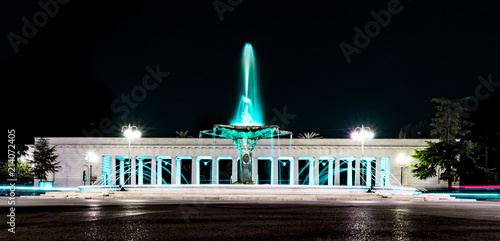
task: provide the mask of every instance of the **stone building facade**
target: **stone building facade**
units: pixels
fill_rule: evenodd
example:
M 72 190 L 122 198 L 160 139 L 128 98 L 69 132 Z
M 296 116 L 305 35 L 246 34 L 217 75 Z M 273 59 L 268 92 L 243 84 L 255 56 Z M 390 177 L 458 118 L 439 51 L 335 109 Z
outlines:
M 238 152 L 231 140 L 214 138 L 142 138 L 131 141 L 130 150 L 127 138 L 68 138 L 54 137 L 48 138 L 51 145 L 55 145 L 61 162 L 61 168 L 52 178 L 55 187 L 72 187 L 90 184 L 83 179 L 84 170 L 88 178 L 91 170 L 95 181 L 94 185 L 159 185 L 182 184 L 229 184 L 237 181 Z M 417 162 L 409 157 L 417 149 L 421 150 L 427 147 L 424 139 L 373 139 L 365 141 L 363 157 L 360 142 L 350 139 L 283 139 L 261 140 L 253 152 L 253 180 L 256 185 L 332 185 L 355 186 L 399 186 L 401 181 L 404 186 L 433 189 L 446 187 L 446 183 L 435 178 L 420 180 L 412 176 L 410 164 Z

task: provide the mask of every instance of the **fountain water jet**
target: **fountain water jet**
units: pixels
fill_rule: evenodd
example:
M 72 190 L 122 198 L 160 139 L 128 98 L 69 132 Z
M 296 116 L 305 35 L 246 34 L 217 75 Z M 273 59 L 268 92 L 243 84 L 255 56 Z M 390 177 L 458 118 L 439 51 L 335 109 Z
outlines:
M 243 89 L 243 94 L 240 100 L 238 108 L 235 117 L 231 123 L 231 125 L 246 126 L 262 126 L 263 121 L 262 114 L 262 110 L 258 93 L 258 80 L 256 60 L 252 45 L 250 43 L 246 43 L 242 52 L 241 65 Z
M 258 95 L 257 82 L 258 81 L 256 63 L 252 45 L 246 42 L 242 55 L 242 72 L 244 87 L 244 95 L 241 99 L 237 111 L 236 116 L 231 125 L 219 124 L 213 126 L 213 130 L 199 133 L 233 140 L 233 143 L 240 152 L 239 156 L 238 177 L 238 183 L 254 183 L 257 181 L 253 179 L 253 168 L 254 162 L 252 153 L 259 140 L 287 135 L 291 135 L 291 132 L 280 130 L 278 125 L 262 125 L 262 111 Z

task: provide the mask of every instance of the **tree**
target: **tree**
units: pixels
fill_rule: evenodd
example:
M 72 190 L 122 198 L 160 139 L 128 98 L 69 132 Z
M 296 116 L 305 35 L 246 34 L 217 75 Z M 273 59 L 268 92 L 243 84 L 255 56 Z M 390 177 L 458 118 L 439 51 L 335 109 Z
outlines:
M 466 99 L 465 98 L 452 100 L 445 98 L 434 98 L 430 101 L 437 103 L 436 108 L 435 118 L 432 118 L 430 126 L 434 128 L 430 132 L 431 136 L 439 138 L 441 142 L 442 141 L 449 144 L 455 142 L 458 137 L 463 137 L 470 133 L 470 130 L 464 128 L 474 124 L 462 118 L 462 114 L 468 109 L 463 105 Z
M 471 141 L 466 140 L 454 143 L 455 144 L 449 144 L 442 141 L 438 142 L 426 141 L 429 147 L 421 151 L 415 149 L 415 154 L 411 157 L 418 160 L 421 162 L 409 166 L 416 168 L 412 170 L 415 177 L 424 180 L 439 175 L 439 179 L 443 180 L 448 182 L 448 188 L 450 192 L 452 182 L 457 180 L 458 177 L 467 175 L 475 170 L 482 169 L 477 166 L 475 159 L 472 156 L 474 145 Z M 440 169 L 440 173 L 438 173 L 438 168 Z
M 175 138 L 192 138 L 192 136 L 188 136 L 188 130 L 184 131 L 176 131 L 177 137 Z
M 22 144 L 20 145 L 16 145 L 14 151 L 14 166 L 16 167 L 14 171 L 14 179 L 18 179 L 18 170 L 19 164 L 18 160 L 22 157 L 27 155 L 28 153 L 29 147 L 26 145 Z
M 495 141 L 495 137 L 492 137 L 486 134 L 484 134 L 475 137 L 478 149 L 483 152 L 481 153 L 484 157 L 484 167 L 488 167 L 489 166 L 490 152 L 496 152 L 500 151 L 500 142 L 496 140 Z
M 429 138 L 430 136 L 430 126 L 426 120 L 423 120 L 416 123 L 411 123 L 403 126 L 401 129 L 399 133 L 399 138 L 403 139 L 404 138 Z
M 498 154 L 500 150 L 500 139 L 498 140 L 493 136 L 489 135 L 485 133 L 481 133 L 476 132 L 471 135 L 471 139 L 475 141 L 476 147 L 474 153 L 477 157 L 473 164 L 478 165 L 477 172 L 471 173 L 466 173 L 468 174 L 465 178 L 461 178 L 461 182 L 464 181 L 469 185 L 484 184 L 492 184 L 496 183 L 495 178 L 497 178 L 499 166 L 498 159 L 499 161 Z
M 308 132 L 304 133 L 299 133 L 298 138 L 307 139 L 319 139 L 323 138 L 319 133 L 311 132 Z
M 420 179 L 425 179 L 439 175 L 439 179 L 448 181 L 448 188 L 451 192 L 451 183 L 456 180 L 460 176 L 472 171 L 480 169 L 472 155 L 475 144 L 469 140 L 461 139 L 458 143 L 456 138 L 465 137 L 470 131 L 464 128 L 474 124 L 461 118 L 465 108 L 462 104 L 465 99 L 458 99 L 452 100 L 445 98 L 435 98 L 431 101 L 437 103 L 435 117 L 436 118 L 432 118 L 430 126 L 434 128 L 430 132 L 431 136 L 439 137 L 440 141 L 436 143 L 429 141 L 427 143 L 429 147 L 421 151 L 415 149 L 415 155 L 411 156 L 421 162 L 409 166 L 416 168 L 411 171 Z M 440 168 L 441 173 L 436 172 Z
M 28 163 L 19 161 L 17 164 L 17 169 L 16 167 L 17 173 L 17 181 L 23 184 L 28 183 L 33 181 L 33 175 L 31 165 Z M 0 173 L 5 176 L 9 175 L 8 165 L 3 165 L 0 169 Z
M 36 141 L 35 146 L 34 155 L 34 159 L 35 160 L 31 161 L 33 168 L 33 176 L 41 181 L 46 180 L 49 172 L 55 173 L 59 171 L 60 165 L 60 161 L 57 161 L 58 156 L 59 155 L 55 154 L 56 150 L 55 146 L 50 147 L 48 139 L 41 138 Z
M 17 168 L 18 170 L 18 178 L 21 182 L 25 184 L 30 182 L 33 183 L 34 175 L 33 177 L 32 166 L 27 162 L 18 162 Z

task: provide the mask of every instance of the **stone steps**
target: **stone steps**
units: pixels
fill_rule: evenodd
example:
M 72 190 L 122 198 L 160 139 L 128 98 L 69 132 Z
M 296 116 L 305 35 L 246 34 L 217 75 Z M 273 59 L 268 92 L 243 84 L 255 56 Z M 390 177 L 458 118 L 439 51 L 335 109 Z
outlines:
M 413 195 L 392 193 L 392 194 L 385 193 L 383 194 L 360 192 L 317 192 L 309 190 L 304 190 L 292 192 L 285 192 L 281 190 L 270 191 L 268 190 L 261 191 L 249 190 L 228 190 L 224 189 L 220 190 L 200 190 L 196 189 L 156 190 L 149 191 L 136 189 L 127 191 L 103 190 L 96 192 L 89 191 L 83 192 L 54 192 L 43 194 L 37 197 L 31 196 L 27 198 L 32 198 L 79 199 L 139 199 L 162 200 L 240 200 L 263 201 L 404 201 L 427 202 L 452 201 L 474 201 L 469 199 L 457 199 L 445 194 L 425 194 Z
M 127 191 L 121 191 L 104 187 L 80 187 L 81 192 L 54 192 L 43 194 L 35 198 L 83 199 L 142 199 L 165 200 L 244 200 L 267 201 L 405 201 L 426 202 L 449 201 L 472 201 L 469 199 L 456 199 L 446 194 L 425 194 L 413 195 L 416 190 L 412 188 L 384 187 L 374 188 L 375 193 L 367 193 L 368 188 L 361 186 L 346 187 L 338 186 L 307 186 L 295 185 L 287 186 L 265 185 L 226 185 L 173 185 L 165 186 L 145 185 L 141 186 L 135 185 L 129 185 L 125 186 Z

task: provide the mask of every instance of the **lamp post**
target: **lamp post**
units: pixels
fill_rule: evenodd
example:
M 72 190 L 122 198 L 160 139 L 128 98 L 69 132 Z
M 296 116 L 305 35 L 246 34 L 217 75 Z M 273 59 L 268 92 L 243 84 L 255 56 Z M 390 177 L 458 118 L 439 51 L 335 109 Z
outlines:
M 362 159 L 364 156 L 364 141 L 367 139 L 372 139 L 374 138 L 374 134 L 369 127 L 364 127 L 362 124 L 362 127 L 356 127 L 354 131 L 351 134 L 351 138 L 355 140 L 361 140 L 362 146 Z
M 361 164 L 361 160 L 365 159 L 364 158 L 364 143 L 366 139 L 372 139 L 374 138 L 374 134 L 369 127 L 364 127 L 363 125 L 360 127 L 356 127 L 352 133 L 351 134 L 351 138 L 355 140 L 360 140 L 361 142 L 361 149 L 362 153 L 360 161 L 360 166 Z M 366 184 L 371 186 L 371 179 L 371 165 L 369 161 L 367 161 L 366 164 Z
M 399 154 L 398 158 L 397 158 L 400 165 L 401 170 L 401 174 L 400 181 L 402 187 L 403 185 L 403 173 L 404 167 L 408 160 L 408 158 L 405 154 L 401 153 L 402 154 Z
M 128 140 L 129 157 L 132 158 L 130 157 L 130 153 L 131 139 L 141 138 L 141 133 L 136 126 L 131 126 L 130 124 L 127 126 L 123 126 L 122 128 L 122 132 L 124 135 Z
M 130 159 L 131 164 L 132 163 L 131 150 L 131 139 L 141 138 L 141 133 L 136 126 L 131 126 L 130 124 L 127 126 L 123 126 L 122 128 L 122 132 L 124 135 L 128 140 L 128 155 Z
M 93 185 L 92 172 L 92 164 L 97 161 L 97 155 L 92 151 L 88 151 L 85 157 L 85 159 L 88 163 L 89 161 L 89 181 L 90 185 Z

